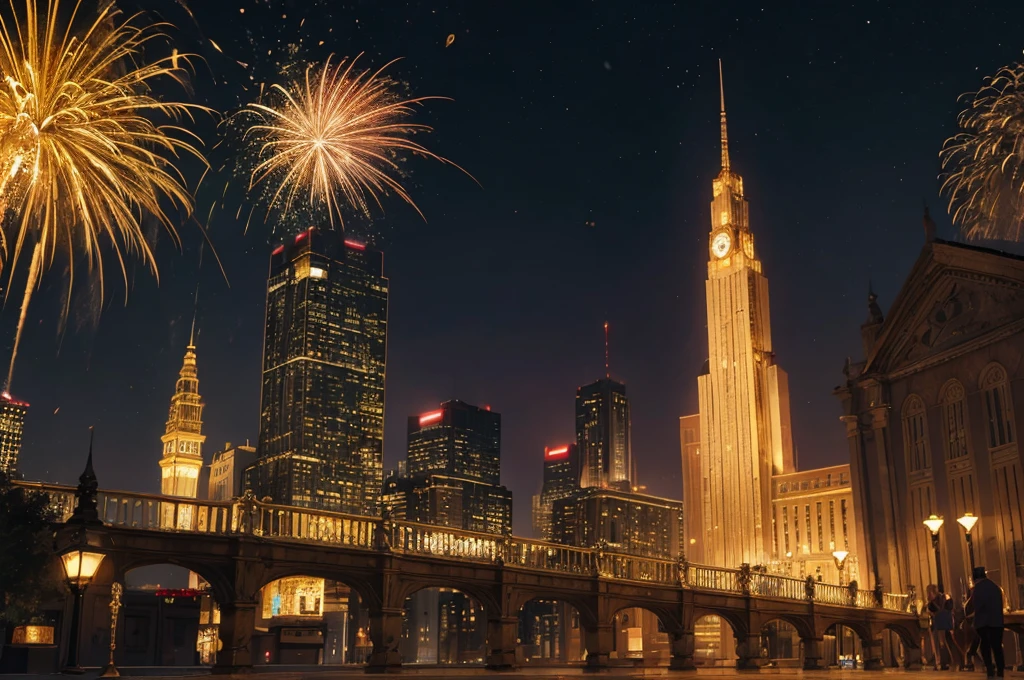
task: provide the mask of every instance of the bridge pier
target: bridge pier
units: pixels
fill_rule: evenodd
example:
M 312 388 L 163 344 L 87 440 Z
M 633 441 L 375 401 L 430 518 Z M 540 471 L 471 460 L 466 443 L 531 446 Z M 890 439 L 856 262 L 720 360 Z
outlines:
M 735 637 L 737 661 L 735 666 L 736 670 L 759 670 L 760 666 L 760 658 L 759 638 L 756 636 L 748 636 L 740 637 Z
M 497 619 L 487 619 L 487 636 L 488 654 L 486 658 L 486 669 L 491 670 L 514 670 L 516 666 L 516 653 L 519 621 L 517 617 L 505 617 Z
M 862 641 L 863 659 L 863 670 L 881 670 L 884 668 L 883 657 L 883 643 L 881 637 L 874 637 L 870 640 Z
M 609 662 L 613 639 L 613 628 L 609 623 L 583 627 L 584 639 L 584 646 L 587 652 L 585 671 L 596 672 L 609 670 Z
M 823 638 L 802 638 L 803 646 L 803 663 L 802 668 L 805 670 L 823 670 L 825 667 L 822 662 L 824 655 L 824 647 Z
M 372 651 L 365 670 L 369 673 L 397 672 L 401 670 L 402 661 L 399 649 L 399 642 L 401 637 L 403 618 L 403 611 L 399 609 L 382 609 L 377 611 L 370 611 L 370 620 L 369 631 L 372 644 Z
M 256 602 L 231 602 L 220 605 L 220 615 L 219 636 L 222 646 L 218 653 L 213 672 L 217 674 L 230 674 L 251 671 L 253 665 L 252 652 L 252 636 L 255 630 Z
M 904 647 L 904 669 L 911 671 L 919 671 L 923 670 L 923 651 L 921 647 L 914 647 L 912 648 L 905 644 Z
M 676 671 L 696 671 L 697 669 L 694 659 L 695 647 L 695 636 L 693 630 L 680 630 L 671 633 L 671 657 L 669 666 L 669 670 Z

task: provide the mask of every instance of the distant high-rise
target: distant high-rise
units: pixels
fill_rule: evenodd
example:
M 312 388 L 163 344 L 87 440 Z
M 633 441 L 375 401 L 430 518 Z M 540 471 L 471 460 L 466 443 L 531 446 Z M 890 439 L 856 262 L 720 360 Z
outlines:
M 500 484 L 500 415 L 487 408 L 482 409 L 457 400 L 442 403 L 438 410 L 408 418 L 408 447 L 407 472 L 410 477 L 430 474 L 443 474 L 493 484 Z
M 273 251 L 268 282 L 258 462 L 248 470 L 247 481 L 258 497 L 270 497 L 274 502 L 377 516 L 383 474 L 382 461 L 388 294 L 388 281 L 383 275 L 383 254 L 337 233 L 310 228 Z
M 16 475 L 25 419 L 30 404 L 15 400 L 9 393 L 3 392 L 0 396 L 0 471 L 9 475 Z
M 207 500 L 228 500 L 240 496 L 244 487 L 244 471 L 256 461 L 256 448 L 249 445 L 248 440 L 245 445 L 234 445 L 230 442 L 225 443 L 223 450 L 214 453 L 209 468 L 208 491 Z
M 577 446 L 573 444 L 545 447 L 542 491 L 534 497 L 533 510 L 533 530 L 544 539 L 549 540 L 553 538 L 551 522 L 552 507 L 554 502 L 577 493 L 580 489 L 581 466 Z
M 679 501 L 612 489 L 591 488 L 553 503 L 552 530 L 554 541 L 579 547 L 593 547 L 604 545 L 608 551 L 661 559 L 678 559 L 681 554 L 683 504 Z
M 202 447 L 206 437 L 202 433 L 202 414 L 204 406 L 199 391 L 194 336 L 189 341 L 170 404 L 168 419 L 165 426 L 165 433 L 161 438 L 163 445 L 163 454 L 159 463 L 161 470 L 161 494 L 194 498 L 198 495 L 200 472 L 203 466 Z
M 624 384 L 607 377 L 578 388 L 576 398 L 576 438 L 582 465 L 581 476 L 581 486 L 586 487 L 614 488 L 629 490 L 632 478 L 632 466 L 630 424 L 630 408 Z
M 404 474 L 392 475 L 384 484 L 385 505 L 395 518 L 489 533 L 503 533 L 511 529 L 512 509 L 512 493 L 500 483 L 500 414 L 454 400 L 441 404 L 438 410 L 410 417 L 408 421 L 408 450 Z

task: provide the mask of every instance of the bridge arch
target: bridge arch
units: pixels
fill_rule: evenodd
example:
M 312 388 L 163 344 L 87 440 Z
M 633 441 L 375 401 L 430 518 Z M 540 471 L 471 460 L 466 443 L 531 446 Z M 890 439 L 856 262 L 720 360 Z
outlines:
M 472 593 L 452 585 L 440 586 L 425 585 L 409 592 L 402 604 L 404 623 L 399 648 L 403 663 L 440 665 L 463 664 L 482 664 L 487 660 L 489 649 L 489 621 L 496 616 L 486 603 Z
M 597 613 L 597 600 L 591 596 L 577 592 L 552 589 L 518 588 L 513 591 L 509 604 L 510 612 L 518 613 L 530 602 L 539 600 L 564 602 L 572 606 L 579 616 L 581 627 L 593 627 L 600 623 Z
M 396 608 L 402 608 L 407 600 L 421 590 L 430 589 L 442 589 L 455 590 L 470 596 L 482 605 L 488 617 L 500 617 L 503 611 L 493 584 L 485 584 L 460 578 L 444 578 L 440 576 L 428 578 L 418 576 L 397 582 L 390 592 L 388 598 L 390 602 L 384 605 Z
M 306 577 L 338 582 L 350 588 L 358 594 L 361 604 L 372 609 L 381 607 L 381 597 L 378 591 L 365 575 L 323 567 L 313 564 L 298 566 L 284 566 L 265 569 L 256 583 L 255 593 L 261 593 L 266 586 L 283 579 Z
M 736 612 L 697 608 L 693 614 L 692 628 L 694 633 L 694 663 L 699 666 L 733 665 L 736 659 L 735 640 L 747 638 L 747 624 Z
M 763 658 L 767 653 L 767 659 L 774 664 L 781 662 L 797 662 L 803 657 L 803 642 L 812 636 L 811 627 L 798 617 L 783 615 L 764 616 L 758 632 L 759 639 L 758 652 Z
M 565 663 L 581 662 L 585 660 L 585 651 L 584 630 L 588 626 L 579 610 L 571 601 L 540 596 L 531 598 L 520 605 L 517 613 L 518 623 L 517 639 L 519 646 L 519 652 L 524 660 L 555 660 Z
M 162 554 L 158 556 L 137 555 L 133 554 L 129 556 L 119 556 L 114 559 L 113 580 L 124 583 L 128 573 L 134 570 L 163 565 L 169 565 L 186 569 L 196 574 L 210 585 L 210 594 L 215 601 L 222 604 L 233 601 L 235 593 L 233 577 L 228 575 L 221 567 L 204 561 L 172 554 Z

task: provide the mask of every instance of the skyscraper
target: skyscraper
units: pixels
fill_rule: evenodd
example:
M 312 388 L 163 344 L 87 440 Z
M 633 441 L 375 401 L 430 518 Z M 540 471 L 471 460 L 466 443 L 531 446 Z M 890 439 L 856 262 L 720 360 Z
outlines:
M 408 449 L 405 475 L 392 475 L 385 483 L 385 500 L 392 517 L 489 533 L 503 533 L 511 529 L 512 509 L 512 493 L 500 483 L 500 414 L 455 400 L 440 404 L 440 409 L 408 418 Z
M 379 515 L 378 497 L 381 492 L 388 294 L 388 281 L 383 275 L 383 254 L 334 232 L 323 232 L 311 227 L 272 252 L 268 284 L 258 461 L 248 472 L 248 483 L 259 497 L 270 497 L 274 502 L 370 515 Z
M 704 523 L 703 558 L 712 564 L 734 567 L 742 563 L 761 564 L 773 555 L 771 516 L 771 476 L 794 471 L 787 375 L 776 363 L 771 341 L 768 284 L 755 251 L 741 177 L 730 169 L 724 98 L 724 90 L 721 86 L 721 170 L 713 185 L 706 294 L 709 353 L 707 368 L 698 380 L 701 444 L 699 448 L 703 493 L 699 499 L 687 498 L 686 503 L 703 502 L 700 512 Z
M 10 475 L 16 475 L 25 419 L 30 404 L 15 400 L 6 390 L 0 396 L 0 471 Z
M 543 484 L 541 492 L 534 496 L 533 519 L 534 532 L 546 540 L 552 540 L 552 509 L 554 501 L 568 497 L 580 491 L 581 468 L 577 445 L 572 444 L 544 448 Z
M 410 477 L 431 474 L 443 474 L 496 485 L 500 483 L 500 415 L 487 408 L 482 409 L 457 400 L 442 403 L 439 409 L 422 415 L 409 417 L 407 470 Z
M 163 454 L 159 463 L 161 470 L 161 493 L 168 496 L 197 497 L 200 473 L 203 466 L 202 447 L 206 437 L 202 433 L 202 414 L 204 405 L 198 391 L 199 385 L 193 332 L 186 350 L 173 396 L 170 402 L 169 415 L 165 427 L 165 433 L 161 438 L 163 445 Z
M 615 488 L 627 490 L 631 487 L 632 471 L 630 423 L 630 408 L 625 385 L 610 378 L 606 377 L 593 383 L 578 388 L 576 398 L 576 438 L 581 460 L 581 486 L 586 487 Z

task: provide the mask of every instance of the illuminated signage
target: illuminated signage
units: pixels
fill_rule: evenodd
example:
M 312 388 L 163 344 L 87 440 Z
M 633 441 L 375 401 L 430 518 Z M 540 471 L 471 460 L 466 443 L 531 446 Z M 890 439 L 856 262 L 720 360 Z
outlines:
M 438 422 L 443 418 L 444 412 L 442 409 L 434 412 L 427 413 L 420 416 L 418 422 L 420 427 Z
M 556 460 L 566 458 L 569 452 L 569 447 L 565 445 L 556 448 L 545 447 L 545 460 Z

